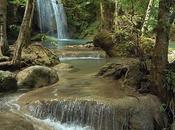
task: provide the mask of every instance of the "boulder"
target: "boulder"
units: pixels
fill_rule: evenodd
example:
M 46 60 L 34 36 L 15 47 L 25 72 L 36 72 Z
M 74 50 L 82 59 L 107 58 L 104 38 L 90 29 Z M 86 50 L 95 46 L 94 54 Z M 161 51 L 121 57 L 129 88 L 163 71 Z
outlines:
M 35 130 L 34 126 L 28 121 L 27 121 L 22 117 L 19 116 L 19 115 L 12 113 L 6 113 L 8 112 L 4 113 L 4 112 L 2 113 L 1 111 L 0 116 L 0 130 Z
M 50 67 L 41 66 L 35 65 L 37 66 L 32 66 L 25 69 L 19 72 L 16 77 L 17 81 L 17 84 L 19 88 L 36 88 L 45 86 L 54 84 L 55 83 L 59 80 L 57 72 L 53 69 L 49 68 Z
M 114 63 L 109 63 L 101 68 L 97 75 L 98 76 L 105 78 L 109 78 L 115 80 L 119 80 L 123 82 L 123 84 L 132 87 L 136 87 L 136 88 L 141 90 L 142 91 L 148 92 L 149 90 L 150 85 L 148 80 L 147 79 L 147 74 L 149 74 L 149 72 L 145 66 L 137 60 L 131 60 L 130 62 L 128 58 L 128 62 Z M 144 91 L 143 89 L 144 87 Z
M 97 34 L 94 38 L 93 42 L 95 47 L 99 47 L 104 50 L 107 54 L 108 56 L 113 57 L 115 56 L 115 53 L 112 51 L 115 44 L 113 41 L 113 39 L 112 34 L 106 31 L 102 32 L 101 32 Z
M 15 78 L 15 74 L 11 72 L 7 71 L 0 71 L 0 92 L 5 92 L 15 90 L 17 89 L 17 82 Z
M 58 58 L 51 50 L 44 48 L 40 43 L 36 43 L 34 44 L 33 44 L 24 49 L 23 48 L 22 55 L 22 59 L 26 64 L 31 65 L 38 65 L 53 66 L 58 64 L 59 63 L 59 59 Z

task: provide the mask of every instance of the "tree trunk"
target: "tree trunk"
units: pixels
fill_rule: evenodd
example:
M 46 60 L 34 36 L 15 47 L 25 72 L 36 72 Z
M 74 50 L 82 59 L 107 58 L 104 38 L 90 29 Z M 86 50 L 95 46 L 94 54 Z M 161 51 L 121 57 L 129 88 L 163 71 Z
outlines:
M 6 17 L 7 13 L 7 0 L 0 0 L 0 56 L 6 55 L 8 52 L 8 48 L 9 50 L 7 40 L 6 28 L 6 24 L 7 16 Z
M 22 50 L 24 46 L 28 45 L 30 41 L 31 29 L 33 17 L 35 5 L 35 0 L 28 0 L 27 2 L 25 11 L 22 23 L 20 29 L 20 30 L 17 41 L 16 42 L 16 46 L 14 54 L 12 61 L 12 64 L 20 64 Z
M 100 1 L 100 5 L 101 21 L 101 29 L 103 30 L 107 30 L 111 32 L 112 31 L 113 31 L 114 24 L 115 14 L 115 2 L 114 2 L 111 0 L 102 0 Z
M 170 20 L 171 16 L 171 12 L 170 10 L 173 5 L 173 0 L 160 0 L 159 4 L 159 8 L 158 21 L 157 30 L 156 43 L 154 49 L 152 61 L 152 80 L 154 84 L 153 90 L 164 102 L 166 99 L 166 92 L 163 86 L 164 70 L 165 70 L 168 63 L 168 53 L 169 37 L 171 24 L 172 21 Z
M 144 35 L 145 31 L 145 30 L 147 27 L 149 18 L 150 18 L 152 6 L 153 6 L 154 0 L 149 0 L 148 8 L 147 9 L 144 21 L 141 31 L 142 35 Z

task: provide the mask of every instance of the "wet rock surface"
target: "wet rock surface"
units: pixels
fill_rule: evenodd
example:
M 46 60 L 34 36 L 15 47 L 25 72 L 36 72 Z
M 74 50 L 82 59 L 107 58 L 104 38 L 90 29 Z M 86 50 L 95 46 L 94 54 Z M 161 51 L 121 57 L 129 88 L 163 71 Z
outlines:
M 4 92 L 16 90 L 17 88 L 17 80 L 16 82 L 15 74 L 11 72 L 7 71 L 0 71 L 0 92 Z
M 18 115 L 10 112 L 8 113 L 0 112 L 0 130 L 35 130 L 34 126 L 28 121 L 27 121 L 22 117 L 21 117 Z
M 16 77 L 18 86 L 20 88 L 34 88 L 41 87 L 54 84 L 55 83 L 59 80 L 57 72 L 53 69 L 43 66 L 33 66 L 29 67 L 19 72 Z
M 56 121 L 60 121 L 63 123 L 73 122 L 80 125 L 90 126 L 96 130 L 154 130 L 159 130 L 165 127 L 166 119 L 164 113 L 160 113 L 160 107 L 161 105 L 159 101 L 156 97 L 151 95 L 136 97 L 127 97 L 115 100 L 116 99 L 104 99 L 100 97 L 96 97 L 94 98 L 90 97 L 75 99 L 65 99 L 67 98 L 50 100 L 47 101 L 43 100 L 28 105 L 28 109 L 31 114 L 36 117 L 41 119 L 45 119 L 50 118 Z

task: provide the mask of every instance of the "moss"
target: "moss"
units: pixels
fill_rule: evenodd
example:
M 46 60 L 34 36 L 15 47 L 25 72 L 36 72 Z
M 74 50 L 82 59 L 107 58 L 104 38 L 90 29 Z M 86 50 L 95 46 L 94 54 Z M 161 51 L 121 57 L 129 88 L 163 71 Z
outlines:
M 127 35 L 127 33 L 123 31 L 119 31 L 114 34 L 112 33 L 107 32 L 109 31 L 104 31 L 99 33 L 95 36 L 94 41 L 94 45 L 99 47 L 103 49 L 110 57 L 123 56 L 133 56 L 135 53 L 135 47 L 133 43 L 130 39 L 131 39 L 131 36 Z
M 143 50 L 145 55 L 150 56 L 152 56 L 153 50 L 154 44 L 155 46 L 155 41 L 153 39 L 145 37 L 142 37 L 141 40 L 141 46 Z

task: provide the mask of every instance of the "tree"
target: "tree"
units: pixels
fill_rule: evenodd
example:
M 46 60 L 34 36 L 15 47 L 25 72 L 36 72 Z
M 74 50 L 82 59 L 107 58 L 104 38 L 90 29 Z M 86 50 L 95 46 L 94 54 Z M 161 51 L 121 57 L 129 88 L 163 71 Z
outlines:
M 151 13 L 151 11 L 153 4 L 154 0 L 150 0 L 148 6 L 146 13 L 145 18 L 141 31 L 142 35 L 141 33 L 142 36 L 145 32 L 146 26 L 147 28 L 148 21 L 150 17 Z
M 7 13 L 7 0 L 0 0 L 0 56 L 6 55 L 8 51 L 8 49 L 7 36 L 6 31 L 6 25 L 7 15 L 6 17 Z
M 12 61 L 12 65 L 13 64 L 17 65 L 20 64 L 22 50 L 24 46 L 28 45 L 30 41 L 30 37 L 31 33 L 33 16 L 34 12 L 35 4 L 35 0 L 28 0 L 26 4 L 26 7 L 22 23 L 20 29 L 20 30 L 17 41 L 16 42 L 16 46 L 14 54 Z
M 100 7 L 101 23 L 101 28 L 105 30 L 112 31 L 113 31 L 114 20 L 115 16 L 115 2 L 111 0 L 100 0 Z
M 159 5 L 159 7 L 158 22 L 156 30 L 157 28 L 156 43 L 154 49 L 152 61 L 152 71 L 151 69 L 152 75 L 152 80 L 154 84 L 155 88 L 154 86 L 153 90 L 161 99 L 165 101 L 166 99 L 166 91 L 165 91 L 163 86 L 164 70 L 165 70 L 168 63 L 168 49 L 169 41 L 170 29 L 172 24 L 174 20 L 174 9 L 175 1 L 173 0 L 160 0 Z

